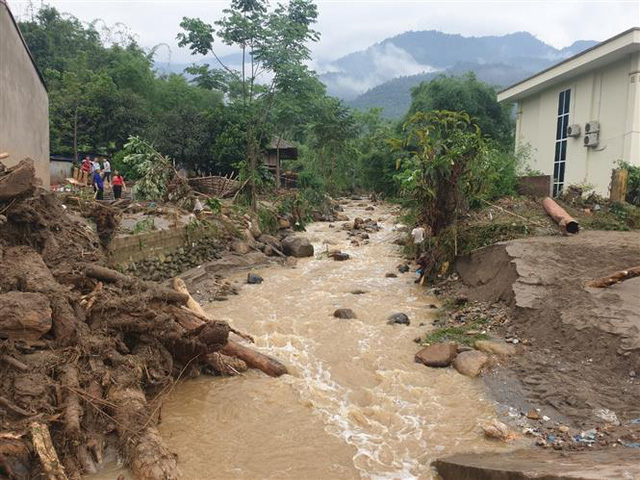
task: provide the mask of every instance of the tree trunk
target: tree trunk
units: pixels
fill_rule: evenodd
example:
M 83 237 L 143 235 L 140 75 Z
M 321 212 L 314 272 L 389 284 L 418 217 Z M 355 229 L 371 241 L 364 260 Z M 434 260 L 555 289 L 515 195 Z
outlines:
M 616 272 L 608 276 L 597 279 L 587 283 L 587 287 L 598 288 L 606 288 L 618 283 L 622 282 L 626 280 L 640 276 L 640 265 L 629 269 Z
M 610 199 L 612 202 L 623 203 L 626 199 L 628 179 L 628 171 L 625 169 L 614 169 L 612 172 L 612 176 L 610 192 Z
M 116 384 L 109 393 L 108 398 L 113 405 L 113 413 L 120 441 L 120 445 L 124 447 L 124 452 L 129 461 L 129 465 L 135 477 L 140 480 L 177 480 L 181 477 L 176 458 L 166 446 L 159 433 L 152 418 L 148 414 L 148 407 L 145 395 L 138 387 L 122 387 Z
M 78 106 L 76 106 L 74 112 L 74 125 L 73 142 L 74 156 L 75 162 L 78 162 L 79 157 L 78 156 L 77 140 L 78 118 Z

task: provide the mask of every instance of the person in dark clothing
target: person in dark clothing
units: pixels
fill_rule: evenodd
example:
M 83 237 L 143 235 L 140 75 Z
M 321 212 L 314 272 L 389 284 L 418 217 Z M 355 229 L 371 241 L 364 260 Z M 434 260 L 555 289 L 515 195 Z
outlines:
M 124 180 L 122 176 L 118 170 L 114 171 L 114 176 L 112 180 L 112 186 L 114 197 L 116 200 L 121 198 L 122 192 L 124 188 L 126 188 Z
M 99 170 L 95 170 L 93 174 L 93 183 L 95 194 L 95 200 L 102 200 L 104 192 L 104 185 L 102 177 Z

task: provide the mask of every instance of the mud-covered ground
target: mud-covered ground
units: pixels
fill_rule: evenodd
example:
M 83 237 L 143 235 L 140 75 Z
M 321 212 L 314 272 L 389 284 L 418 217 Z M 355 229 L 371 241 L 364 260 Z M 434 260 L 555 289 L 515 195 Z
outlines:
M 588 231 L 573 237 L 536 237 L 497 244 L 477 251 L 460 260 L 456 266 L 462 281 L 445 285 L 446 296 L 464 295 L 489 313 L 494 302 L 508 307 L 509 318 L 495 323 L 491 332 L 518 344 L 522 353 L 503 362 L 482 377 L 512 423 L 524 433 L 534 436 L 538 445 L 560 449 L 579 449 L 613 445 L 634 449 L 640 446 L 640 290 L 640 277 L 603 289 L 587 288 L 585 282 L 640 264 L 640 235 L 634 232 L 608 232 Z

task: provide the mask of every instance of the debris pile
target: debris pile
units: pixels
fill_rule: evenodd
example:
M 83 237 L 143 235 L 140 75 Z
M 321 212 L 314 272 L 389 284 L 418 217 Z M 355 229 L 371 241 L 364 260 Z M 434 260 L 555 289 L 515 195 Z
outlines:
M 53 194 L 37 188 L 32 160 L 24 160 L 14 168 L 0 168 L 0 213 L 4 218 L 0 229 L 0 476 L 18 480 L 44 477 L 57 479 L 76 478 L 94 472 L 103 459 L 107 443 L 113 440 L 138 479 L 171 479 L 180 477 L 176 458 L 165 446 L 156 428 L 157 417 L 163 397 L 177 379 L 196 375 L 204 370 L 225 374 L 266 361 L 264 356 L 228 339 L 231 329 L 227 323 L 209 319 L 195 308 L 195 302 L 185 289 L 181 292 L 136 279 L 101 266 L 105 260 L 99 237 L 86 226 L 72 220 Z M 283 366 L 276 374 L 286 372 Z

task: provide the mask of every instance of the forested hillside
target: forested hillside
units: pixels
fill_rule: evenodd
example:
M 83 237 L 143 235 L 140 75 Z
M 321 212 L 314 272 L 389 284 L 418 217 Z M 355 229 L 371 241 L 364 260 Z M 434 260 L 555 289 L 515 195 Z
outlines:
M 387 39 L 364 50 L 347 55 L 330 64 L 331 72 L 321 75 L 321 79 L 327 86 L 328 92 L 348 101 L 350 105 L 360 109 L 375 107 L 382 108 L 384 117 L 399 118 L 408 111 L 410 90 L 421 82 L 434 78 L 436 74 L 457 75 L 472 71 L 482 80 L 490 84 L 503 87 L 520 80 L 561 60 L 579 52 L 597 43 L 592 41 L 579 41 L 563 49 L 557 49 L 539 40 L 529 33 L 522 32 L 501 36 L 467 37 L 434 31 L 406 32 Z

